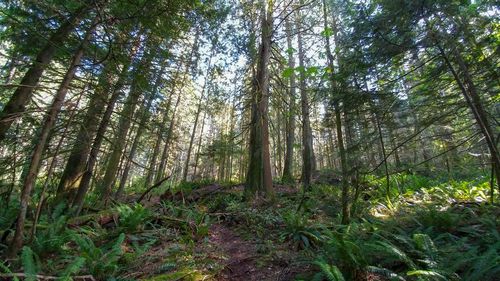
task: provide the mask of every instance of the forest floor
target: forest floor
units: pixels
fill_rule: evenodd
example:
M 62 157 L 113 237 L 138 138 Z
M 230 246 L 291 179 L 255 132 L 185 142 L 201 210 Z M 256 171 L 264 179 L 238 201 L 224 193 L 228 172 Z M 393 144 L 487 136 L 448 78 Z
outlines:
M 172 212 L 172 206 L 168 207 L 169 213 L 195 221 L 190 228 L 192 240 L 164 244 L 163 250 L 181 245 L 183 254 L 174 254 L 170 251 L 164 251 L 165 256 L 157 260 L 157 268 L 171 261 L 175 261 L 171 268 L 163 268 L 167 274 L 147 270 L 140 276 L 145 280 L 187 280 L 246 281 L 327 280 L 333 276 L 335 265 L 321 264 L 324 260 L 334 260 L 342 269 L 346 280 L 418 280 L 418 274 L 436 275 L 431 280 L 461 280 L 456 273 L 443 274 L 450 268 L 461 274 L 473 276 L 470 280 L 498 280 L 493 277 L 474 279 L 478 276 L 492 276 L 498 271 L 494 265 L 499 259 L 494 255 L 500 252 L 499 219 L 500 209 L 496 206 L 489 206 L 474 200 L 485 201 L 486 184 L 480 188 L 469 182 L 461 182 L 456 191 L 446 184 L 401 196 L 390 205 L 384 204 L 379 190 L 367 192 L 374 199 L 358 201 L 357 211 L 364 216 L 344 229 L 339 223 L 339 188 L 334 184 L 321 184 L 305 197 L 303 210 L 297 211 L 297 205 L 304 199 L 297 187 L 275 184 L 276 200 L 272 202 L 261 200 L 246 202 L 242 201 L 243 185 L 225 186 L 211 185 L 197 187 L 182 199 L 174 194 L 168 198 L 187 205 L 182 212 Z M 443 268 L 436 269 L 421 263 L 423 259 L 437 259 L 438 253 L 447 257 L 440 257 Z M 468 272 L 460 268 L 466 266 L 467 262 L 478 262 Z M 463 261 L 460 254 L 476 256 Z M 194 220 L 192 212 L 205 214 Z M 417 278 L 403 275 L 406 262 L 406 274 L 416 274 Z M 160 199 L 153 198 L 149 200 L 157 206 Z M 162 249 L 153 248 L 149 252 L 158 252 Z M 375 263 L 377 266 L 369 266 L 368 262 Z M 491 242 L 494 246 L 485 248 Z
M 153 247 L 142 255 L 138 260 L 155 260 L 150 263 L 142 264 L 141 269 L 124 276 L 128 278 L 132 277 L 153 280 L 201 280 L 234 281 L 277 281 L 294 280 L 294 276 L 301 272 L 309 270 L 309 266 L 295 267 L 291 265 L 298 256 L 296 252 L 290 250 L 289 245 L 281 242 L 275 234 L 271 235 L 276 230 L 268 229 L 270 235 L 266 237 L 265 230 L 256 237 L 251 234 L 255 231 L 252 226 L 243 224 L 239 221 L 234 221 L 232 215 L 225 207 L 211 215 L 219 217 L 217 221 L 210 224 L 203 238 L 195 239 L 189 247 L 169 241 L 164 241 L 159 247 Z M 161 271 L 161 267 L 172 258 L 171 252 L 164 249 L 171 249 L 180 246 L 187 251 L 192 251 L 192 263 L 202 270 L 181 270 L 182 274 L 175 274 L 157 275 L 152 273 Z M 222 190 L 226 195 L 239 197 L 243 196 L 243 185 L 236 185 Z M 276 185 L 275 190 L 277 194 L 296 195 L 297 189 L 291 186 L 281 185 Z M 157 195 L 147 200 L 146 204 L 149 208 L 153 208 L 162 201 Z M 218 185 L 210 185 L 199 188 L 203 190 L 209 190 L 212 196 L 220 190 Z M 265 211 L 266 207 L 258 206 L 267 203 L 260 202 L 253 206 L 256 211 Z
M 85 215 L 73 219 L 55 213 L 45 219 L 33 243 L 23 248 L 22 257 L 7 268 L 0 263 L 0 273 L 21 272 L 61 277 L 82 275 L 93 276 L 94 280 L 202 281 L 240 281 L 345 280 L 365 281 L 400 280 L 446 280 L 497 281 L 500 271 L 500 206 L 487 203 L 488 182 L 483 180 L 447 182 L 437 183 L 417 177 L 404 179 L 404 185 L 395 186 L 393 201 L 388 205 L 384 191 L 376 181 L 365 187 L 361 198 L 353 209 L 353 219 L 349 225 L 340 225 L 340 188 L 333 183 L 316 183 L 306 196 L 294 186 L 275 184 L 275 200 L 260 199 L 249 201 L 243 200 L 243 185 L 222 185 L 211 183 L 186 183 L 182 186 L 156 190 L 140 204 L 134 203 L 141 193 L 129 196 L 130 202 L 119 204 L 98 212 L 89 209 Z M 13 220 L 7 214 L 0 218 L 0 223 Z M 302 201 L 302 208 L 296 208 Z
M 222 253 L 222 258 L 223 269 L 215 278 L 220 281 L 243 280 L 253 281 L 264 280 L 287 280 L 285 279 L 278 279 L 279 276 L 283 275 L 286 268 L 279 265 L 278 263 L 264 264 L 257 265 L 257 262 L 262 258 L 262 253 L 259 253 L 254 241 L 245 240 L 240 234 L 236 233 L 234 229 L 224 224 L 218 224 L 211 226 L 208 237 L 209 243 L 208 249 L 202 249 L 202 251 L 206 250 L 218 252 Z

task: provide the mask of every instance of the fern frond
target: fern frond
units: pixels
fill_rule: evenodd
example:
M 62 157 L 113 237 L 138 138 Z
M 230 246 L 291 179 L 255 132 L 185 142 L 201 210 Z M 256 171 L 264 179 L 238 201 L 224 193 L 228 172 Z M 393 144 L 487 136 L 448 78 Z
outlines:
M 435 271 L 429 270 L 414 270 L 406 272 L 407 276 L 417 276 L 434 277 L 438 279 L 436 280 L 448 280 L 446 277 Z
M 378 241 L 373 244 L 372 244 L 375 248 L 376 249 L 395 258 L 400 261 L 404 262 L 406 265 L 412 269 L 415 269 L 416 267 L 415 263 L 410 259 L 406 253 L 393 244 L 389 242 L 382 241 Z
M 405 279 L 401 276 L 388 269 L 374 266 L 368 266 L 365 268 L 367 272 L 375 273 L 382 276 L 389 278 L 391 280 L 406 281 L 406 279 Z
M 62 281 L 70 281 L 72 280 L 71 275 L 73 275 L 79 272 L 80 270 L 84 265 L 86 260 L 82 257 L 79 257 L 77 258 L 67 266 L 63 272 L 63 274 L 60 279 Z
M 340 270 L 339 270 L 337 266 L 333 265 L 329 265 L 329 264 L 322 260 L 317 260 L 313 263 L 316 265 L 320 268 L 321 272 L 325 278 L 329 281 L 345 281 L 344 277 Z
M 31 248 L 27 246 L 22 247 L 21 259 L 24 271 L 27 277 L 26 280 L 29 281 L 36 281 L 36 275 L 38 272 L 38 268 L 35 259 L 35 255 Z

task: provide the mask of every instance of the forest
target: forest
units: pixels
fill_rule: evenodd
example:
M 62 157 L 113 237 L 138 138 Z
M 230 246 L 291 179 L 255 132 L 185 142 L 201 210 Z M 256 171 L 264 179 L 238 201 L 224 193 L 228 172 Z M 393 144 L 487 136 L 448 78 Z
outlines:
M 499 281 L 500 277 L 500 8 L 496 0 L 1 0 L 0 5 L 0 280 L 63 280 L 88 281 L 111 280 L 330 281 L 429 281 L 436 280 Z

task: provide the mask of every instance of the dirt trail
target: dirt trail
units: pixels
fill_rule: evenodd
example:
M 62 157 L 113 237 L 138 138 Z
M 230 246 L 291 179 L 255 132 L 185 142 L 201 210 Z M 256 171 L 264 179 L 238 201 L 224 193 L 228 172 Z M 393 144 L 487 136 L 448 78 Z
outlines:
M 233 230 L 223 224 L 215 224 L 210 228 L 209 235 L 209 244 L 213 247 L 215 251 L 223 253 L 224 260 L 220 262 L 224 265 L 224 269 L 216 276 L 216 280 L 221 281 L 249 281 L 282 280 L 292 280 L 286 277 L 288 271 L 286 263 L 272 262 L 270 264 L 258 265 L 259 259 L 263 259 L 263 254 L 258 252 L 255 243 L 252 241 L 245 240 Z

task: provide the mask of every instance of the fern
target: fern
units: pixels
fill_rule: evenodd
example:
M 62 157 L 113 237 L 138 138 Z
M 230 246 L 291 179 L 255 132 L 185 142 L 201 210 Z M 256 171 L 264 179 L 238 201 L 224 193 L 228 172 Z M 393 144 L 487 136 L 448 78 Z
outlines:
M 75 243 L 79 246 L 81 257 L 85 259 L 85 264 L 91 274 L 100 279 L 113 275 L 117 271 L 118 267 L 117 263 L 123 254 L 121 247 L 126 235 L 122 232 L 118 238 L 107 251 L 96 246 L 91 239 L 85 236 L 75 235 L 74 238 Z
M 464 280 L 474 281 L 487 280 L 491 280 L 500 274 L 500 241 L 490 246 L 490 247 L 485 253 L 475 258 L 470 268 L 464 275 Z
M 401 276 L 388 269 L 374 266 L 367 266 L 366 269 L 367 272 L 375 273 L 382 276 L 386 277 L 390 280 L 405 281 L 407 280 L 405 279 Z
M 36 280 L 36 276 L 39 270 L 39 268 L 37 264 L 35 254 L 30 247 L 26 246 L 22 247 L 21 259 L 24 271 L 27 277 L 26 280 L 30 281 L 34 281 Z
M 75 274 L 79 272 L 84 265 L 85 263 L 85 259 L 81 257 L 79 257 L 74 260 L 74 261 L 67 265 L 64 271 L 63 270 L 63 275 L 61 276 L 59 280 L 64 281 L 71 281 L 72 279 L 70 276 Z
M 411 270 L 413 271 L 408 271 L 407 274 L 409 276 L 421 276 L 430 277 L 434 279 L 435 280 L 448 280 L 446 277 L 435 271 L 429 270 Z
M 8 273 L 12 273 L 12 271 L 7 266 L 2 263 L 4 262 L 0 262 L 0 268 L 3 272 Z M 14 281 L 19 281 L 19 280 L 15 275 L 13 278 Z
M 438 258 L 438 251 L 434 244 L 432 240 L 428 235 L 424 234 L 414 234 L 413 237 L 416 247 L 419 251 L 421 251 L 425 258 L 424 262 L 431 268 L 435 268 L 437 266 Z
M 123 233 L 121 233 L 118 238 L 115 242 L 111 248 L 103 257 L 108 263 L 115 263 L 120 257 L 122 253 L 122 251 L 121 247 L 125 238 L 125 234 Z
M 307 225 L 307 220 L 304 216 L 293 213 L 289 213 L 284 216 L 286 226 L 280 236 L 283 241 L 290 241 L 294 244 L 296 249 L 306 249 L 314 246 L 318 246 L 322 239 L 320 232 L 313 227 Z
M 38 255 L 42 256 L 47 255 L 51 253 L 56 253 L 60 252 L 64 244 L 66 244 L 71 236 L 70 233 L 66 227 L 67 223 L 67 216 L 60 216 L 56 217 L 53 213 L 52 223 L 47 226 L 47 228 L 37 233 L 33 243 L 33 249 Z
M 150 211 L 142 206 L 141 204 L 136 204 L 131 207 L 127 205 L 121 205 L 117 207 L 119 214 L 120 219 L 119 222 L 119 226 L 124 228 L 129 231 L 135 231 L 141 229 L 150 217 Z
M 321 272 L 321 275 L 327 279 L 329 281 L 345 281 L 345 279 L 343 275 L 337 266 L 328 264 L 323 260 L 317 260 L 313 263 L 316 265 L 320 268 Z
M 371 244 L 372 247 L 382 253 L 394 258 L 396 261 L 400 261 L 405 263 L 410 269 L 416 269 L 416 265 L 415 264 L 407 254 L 399 248 L 393 244 L 387 241 L 376 241 L 375 243 Z

